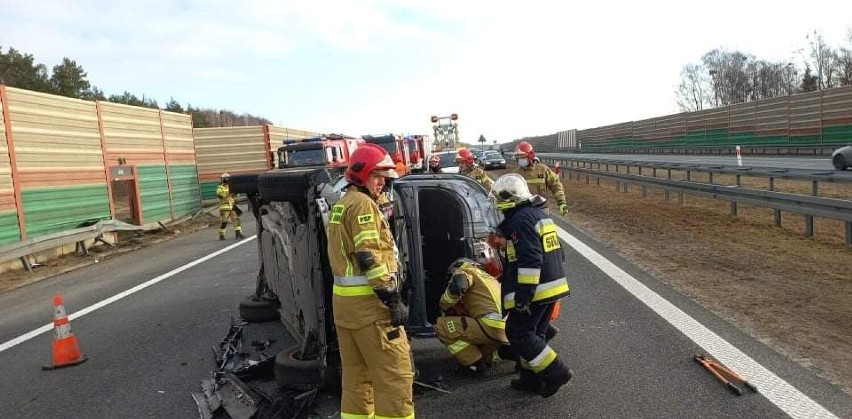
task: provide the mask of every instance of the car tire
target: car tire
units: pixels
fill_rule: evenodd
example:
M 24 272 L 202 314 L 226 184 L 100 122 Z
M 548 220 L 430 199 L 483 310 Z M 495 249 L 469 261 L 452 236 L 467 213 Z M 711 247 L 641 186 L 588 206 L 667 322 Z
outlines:
M 245 321 L 251 323 L 259 323 L 277 320 L 280 318 L 280 314 L 277 309 L 276 304 L 271 301 L 263 299 L 256 299 L 253 294 L 242 299 L 239 304 L 239 309 L 240 317 Z
M 228 179 L 228 184 L 231 192 L 237 194 L 254 194 L 258 193 L 258 174 L 240 174 L 238 175 L 231 175 Z
M 323 385 L 323 362 L 319 359 L 314 359 L 308 360 L 300 359 L 300 354 L 302 349 L 301 345 L 296 345 L 285 349 L 278 354 L 275 359 L 274 370 L 275 379 L 278 385 L 283 388 L 300 391 L 306 391 L 318 388 Z
M 841 171 L 846 170 L 847 166 L 847 163 L 842 155 L 838 154 L 836 155 L 835 155 L 832 161 L 833 164 L 836 169 Z

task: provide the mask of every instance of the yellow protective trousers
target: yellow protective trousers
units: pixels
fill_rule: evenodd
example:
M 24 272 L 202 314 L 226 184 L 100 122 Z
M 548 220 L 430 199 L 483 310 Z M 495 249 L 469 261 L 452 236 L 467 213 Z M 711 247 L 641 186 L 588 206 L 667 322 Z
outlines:
M 225 237 L 227 224 L 230 220 L 232 222 L 233 226 L 235 232 L 241 232 L 241 224 L 240 219 L 232 209 L 220 209 L 220 220 L 219 237 Z
M 367 419 L 414 418 L 413 387 L 414 375 L 409 342 L 403 327 L 391 327 L 388 321 L 377 321 L 359 329 L 349 329 L 336 326 L 342 367 L 341 419 Z
M 509 343 L 505 333 L 505 323 L 502 319 L 496 320 L 485 318 L 476 318 L 464 316 L 442 316 L 437 319 L 434 326 L 434 330 L 438 336 L 439 340 L 447 347 L 452 355 L 464 366 L 469 366 L 483 358 L 486 362 L 492 361 L 492 354 L 501 346 Z

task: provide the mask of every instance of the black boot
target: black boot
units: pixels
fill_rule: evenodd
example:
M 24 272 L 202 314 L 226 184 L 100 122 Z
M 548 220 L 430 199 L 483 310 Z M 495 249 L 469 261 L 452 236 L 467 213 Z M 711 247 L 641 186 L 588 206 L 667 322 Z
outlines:
M 542 373 L 543 385 L 538 393 L 543 397 L 546 398 L 553 396 L 558 391 L 560 387 L 566 384 L 573 377 L 573 372 L 566 366 L 557 359 L 548 369 L 552 368 L 554 369 L 548 372 L 546 368 Z
M 521 391 L 540 394 L 545 384 L 533 373 L 531 371 L 522 369 L 520 372 L 520 378 L 511 380 L 510 385 L 511 388 Z
M 551 340 L 558 334 L 559 330 L 556 326 L 551 323 L 549 323 L 545 335 L 545 339 L 547 343 Z
M 484 378 L 487 367 L 483 359 L 481 359 L 468 366 L 461 366 L 460 364 L 456 371 L 456 373 L 460 376 L 472 378 Z
M 241 232 L 242 231 L 238 231 L 236 232 L 235 233 L 235 239 L 240 240 L 238 239 L 243 239 L 244 237 Z

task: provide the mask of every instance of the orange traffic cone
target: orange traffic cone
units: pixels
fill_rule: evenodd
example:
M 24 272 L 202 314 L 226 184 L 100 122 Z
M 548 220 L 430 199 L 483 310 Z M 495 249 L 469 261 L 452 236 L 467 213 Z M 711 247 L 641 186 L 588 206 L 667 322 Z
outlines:
M 66 313 L 61 295 L 56 295 L 53 297 L 54 313 L 54 329 L 53 358 L 52 365 L 43 366 L 42 370 L 50 370 L 79 364 L 84 362 L 88 359 L 81 353 L 76 336 L 72 333 L 69 320 Z
M 556 321 L 558 318 L 561 312 L 561 300 L 558 300 L 554 303 L 553 310 L 550 317 L 550 321 Z

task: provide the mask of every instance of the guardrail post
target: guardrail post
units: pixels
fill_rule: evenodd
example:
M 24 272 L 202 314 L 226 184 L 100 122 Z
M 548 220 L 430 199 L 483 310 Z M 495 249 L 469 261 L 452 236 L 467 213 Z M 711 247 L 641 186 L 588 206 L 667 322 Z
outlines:
M 714 174 L 715 173 L 711 172 L 709 174 L 709 182 L 711 185 L 714 184 Z
M 852 247 L 852 222 L 846 221 L 845 224 L 845 241 L 847 246 Z
M 805 215 L 805 237 L 813 237 L 814 233 L 814 215 Z M 818 181 L 814 180 L 812 183 L 812 196 L 818 196 Z
M 665 196 L 665 200 L 667 203 L 670 199 L 670 192 L 667 188 L 664 192 Z M 667 180 L 672 180 L 671 169 L 667 169 Z
M 774 215 L 775 225 L 778 227 L 782 226 L 781 225 L 781 210 L 779 209 L 774 209 Z M 769 181 L 769 191 L 775 191 L 775 178 L 770 176 Z
M 731 215 L 736 216 L 738 215 L 738 211 L 737 202 L 735 201 L 731 201 Z M 736 177 L 736 186 L 739 187 L 741 186 L 741 175 L 737 174 Z M 712 172 L 711 175 L 712 177 Z
M 627 182 L 625 182 L 623 186 L 623 193 L 627 193 L 628 191 L 629 183 Z M 630 175 L 630 167 L 628 164 L 626 167 L 626 174 L 629 175 Z

